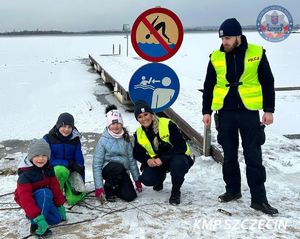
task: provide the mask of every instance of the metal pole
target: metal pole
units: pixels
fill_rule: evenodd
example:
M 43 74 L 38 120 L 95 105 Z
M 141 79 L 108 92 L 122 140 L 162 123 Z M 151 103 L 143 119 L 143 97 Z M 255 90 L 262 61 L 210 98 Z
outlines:
M 128 40 L 129 36 L 128 35 L 128 31 L 126 36 L 127 38 L 127 47 L 126 54 L 128 58 Z
M 204 129 L 204 135 L 203 139 L 204 137 L 203 144 L 203 152 L 204 156 L 210 156 L 211 140 L 211 129 L 210 124 L 209 126 L 205 126 Z
M 129 24 L 123 24 L 123 31 L 125 32 L 126 36 L 125 37 L 127 40 L 126 53 L 127 58 L 128 56 L 128 46 L 129 42 L 128 44 L 129 35 L 128 37 L 130 30 Z

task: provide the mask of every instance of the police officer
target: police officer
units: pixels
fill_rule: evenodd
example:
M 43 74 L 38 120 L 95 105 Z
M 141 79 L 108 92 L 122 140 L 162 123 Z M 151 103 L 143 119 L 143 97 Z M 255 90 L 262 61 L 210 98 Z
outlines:
M 163 189 L 163 183 L 166 177 L 166 171 L 171 173 L 172 189 L 169 203 L 173 205 L 178 205 L 181 201 L 181 193 L 180 189 L 184 181 L 184 177 L 190 168 L 194 163 L 190 156 L 190 149 L 182 135 L 176 124 L 169 119 L 156 116 L 146 102 L 142 101 L 135 102 L 134 110 L 135 116 L 140 125 L 134 134 L 135 140 L 133 151 L 133 157 L 141 163 L 141 169 L 142 173 L 139 179 L 145 186 L 153 186 L 153 190 L 159 191 Z
M 247 181 L 250 188 L 251 198 L 251 203 L 250 207 L 268 214 L 278 214 L 278 210 L 270 206 L 267 200 L 265 186 L 266 174 L 264 166 L 262 164 L 262 155 L 261 146 L 264 142 L 264 126 L 272 124 L 275 103 L 274 80 L 264 49 L 260 46 L 248 43 L 246 38 L 242 33 L 242 29 L 240 24 L 235 18 L 226 19 L 221 25 L 219 31 L 219 36 L 223 42 L 220 49 L 214 51 L 210 56 L 206 77 L 204 84 L 203 103 L 202 111 L 204 124 L 207 126 L 211 124 L 211 117 L 212 111 L 217 111 L 219 125 L 217 126 L 218 134 L 217 138 L 224 151 L 223 176 L 226 186 L 226 192 L 218 197 L 220 202 L 227 202 L 241 198 L 241 179 L 238 159 L 239 133 L 241 137 L 243 150 L 246 166 L 246 171 Z M 264 111 L 262 118 L 260 123 L 259 109 Z

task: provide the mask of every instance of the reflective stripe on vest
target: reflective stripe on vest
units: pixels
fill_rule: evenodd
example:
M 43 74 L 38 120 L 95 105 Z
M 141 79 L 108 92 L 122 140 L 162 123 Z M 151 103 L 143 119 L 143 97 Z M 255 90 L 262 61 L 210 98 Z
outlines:
M 245 54 L 244 71 L 239 80 L 240 85 L 236 87 L 238 87 L 238 91 L 245 107 L 250 110 L 257 110 L 262 109 L 263 101 L 262 89 L 260 83 L 258 79 L 258 67 L 262 57 L 263 51 L 263 47 L 252 44 L 248 44 L 248 48 Z M 212 65 L 213 65 L 216 72 L 217 78 L 217 82 L 214 88 L 213 93 L 212 110 L 220 110 L 223 106 L 225 97 L 228 93 L 229 89 L 226 85 L 230 84 L 226 78 L 227 69 L 226 64 L 226 58 L 225 53 L 220 51 L 221 50 L 217 50 L 212 53 L 211 58 Z
M 136 130 L 137 141 L 147 152 L 151 158 L 155 157 L 156 155 L 148 138 L 145 132 L 142 128 L 141 126 Z M 168 143 L 172 145 L 169 138 L 170 135 L 169 130 L 169 125 L 170 119 L 169 119 L 161 117 L 159 119 L 158 117 L 159 136 L 163 141 Z M 187 150 L 186 150 L 185 154 L 189 156 L 190 154 L 190 149 L 188 144 L 186 143 Z

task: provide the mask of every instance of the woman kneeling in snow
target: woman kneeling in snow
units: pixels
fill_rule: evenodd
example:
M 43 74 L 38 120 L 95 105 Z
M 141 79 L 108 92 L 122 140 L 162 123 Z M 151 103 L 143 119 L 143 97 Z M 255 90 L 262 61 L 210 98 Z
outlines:
M 190 149 L 176 124 L 172 120 L 161 117 L 157 117 L 147 103 L 143 101 L 136 101 L 134 108 L 135 117 L 140 124 L 134 135 L 135 141 L 133 152 L 134 157 L 142 164 L 141 168 L 142 174 L 139 178 L 144 185 L 149 186 L 153 186 L 153 190 L 159 191 L 163 189 L 163 183 L 166 177 L 166 173 L 170 172 L 172 180 L 172 189 L 169 203 L 173 205 L 178 205 L 181 201 L 181 193 L 180 189 L 184 181 L 184 177 L 190 168 L 194 163 L 190 155 Z

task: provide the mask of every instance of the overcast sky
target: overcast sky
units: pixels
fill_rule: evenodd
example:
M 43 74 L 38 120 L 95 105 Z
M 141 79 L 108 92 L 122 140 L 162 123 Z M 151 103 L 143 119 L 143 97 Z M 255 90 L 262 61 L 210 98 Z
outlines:
M 291 14 L 294 20 L 294 24 L 300 24 L 300 19 L 299 0 L 284 0 L 280 1 L 260 0 L 242 1 L 244 0 L 0 0 L 0 32 L 27 30 L 51 30 L 74 31 L 103 30 L 121 30 L 124 23 L 132 25 L 139 14 L 148 9 L 157 6 L 167 8 L 174 12 L 180 19 L 184 27 L 209 26 L 219 26 L 225 18 L 236 17 L 242 25 L 255 25 L 258 14 L 264 8 L 271 5 L 280 5 L 286 8 Z

